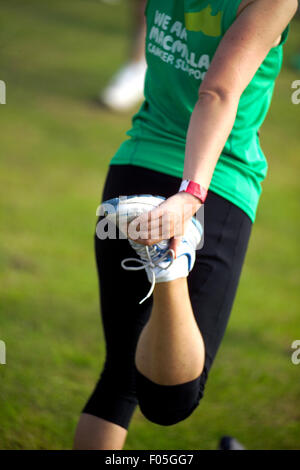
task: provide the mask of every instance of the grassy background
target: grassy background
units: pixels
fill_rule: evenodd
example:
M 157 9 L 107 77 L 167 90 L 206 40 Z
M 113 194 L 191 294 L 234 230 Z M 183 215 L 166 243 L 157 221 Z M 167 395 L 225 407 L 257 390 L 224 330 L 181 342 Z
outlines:
M 12 0 L 1 3 L 0 54 L 0 78 L 7 83 L 7 104 L 0 106 L 0 338 L 7 344 L 7 364 L 0 367 L 0 449 L 70 449 L 78 415 L 96 380 L 104 358 L 104 343 L 99 319 L 96 275 L 92 249 L 95 214 L 109 160 L 124 137 L 125 130 L 129 127 L 131 115 L 114 115 L 95 105 L 94 97 L 124 59 L 128 46 L 129 12 L 126 2 L 114 7 L 92 0 L 43 0 Z M 208 382 L 206 395 L 200 406 L 190 419 L 173 427 L 163 428 L 146 421 L 137 410 L 126 445 L 126 449 L 214 449 L 221 434 L 234 434 L 250 449 L 300 449 L 300 367 L 291 363 L 291 342 L 300 338 L 299 315 L 299 117 L 300 107 L 291 103 L 291 82 L 300 77 L 288 67 L 289 59 L 300 43 L 300 27 L 295 21 L 286 50 L 285 66 L 277 86 L 273 106 L 262 132 L 263 146 L 269 158 L 270 168 L 230 325 Z

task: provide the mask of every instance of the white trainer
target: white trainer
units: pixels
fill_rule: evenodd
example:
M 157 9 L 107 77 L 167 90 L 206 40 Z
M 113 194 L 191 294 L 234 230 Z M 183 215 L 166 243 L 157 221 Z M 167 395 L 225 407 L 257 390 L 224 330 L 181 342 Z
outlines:
M 156 283 L 168 282 L 175 279 L 187 277 L 194 265 L 195 259 L 195 252 L 201 240 L 203 234 L 203 230 L 201 225 L 194 216 L 188 224 L 181 242 L 177 250 L 177 254 L 176 259 L 174 251 L 169 249 L 169 240 L 164 240 L 151 246 L 146 246 L 129 239 L 129 243 L 139 256 L 139 258 L 126 258 L 121 263 L 123 269 L 130 271 L 146 270 L 148 279 L 151 284 L 151 287 L 146 297 L 139 302 L 141 304 L 152 295 Z M 124 229 L 131 221 L 143 213 L 151 210 L 160 205 L 165 199 L 161 197 L 156 197 L 149 195 L 143 195 L 141 196 L 132 196 L 112 199 L 103 203 L 104 208 L 104 214 L 110 221 L 123 228 L 123 233 L 127 232 Z M 136 263 L 134 266 L 127 263 Z
M 164 197 L 160 197 L 149 195 L 135 195 L 133 196 L 122 196 L 105 201 L 101 205 L 99 214 L 104 215 L 105 218 L 119 227 L 123 234 L 127 236 L 127 227 L 130 222 L 140 215 L 153 209 L 159 206 L 165 199 Z
M 145 59 L 140 60 L 142 61 L 129 63 L 120 69 L 118 73 L 114 76 L 109 84 L 100 95 L 100 100 L 108 107 L 116 111 L 125 111 L 130 109 L 144 99 L 144 85 L 146 69 L 147 67 Z

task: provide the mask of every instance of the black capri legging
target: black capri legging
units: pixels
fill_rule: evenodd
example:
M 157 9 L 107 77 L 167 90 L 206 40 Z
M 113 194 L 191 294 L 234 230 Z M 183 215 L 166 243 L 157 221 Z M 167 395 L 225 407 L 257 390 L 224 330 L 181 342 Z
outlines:
M 204 340 L 206 352 L 204 371 L 199 378 L 184 384 L 167 386 L 154 383 L 137 371 L 134 361 L 136 347 L 139 336 L 151 313 L 152 298 L 139 305 L 140 299 L 149 288 L 146 272 L 126 272 L 121 267 L 121 262 L 124 258 L 137 256 L 130 246 L 127 240 L 100 240 L 95 235 L 95 247 L 100 289 L 102 319 L 106 344 L 106 360 L 101 376 L 83 411 L 119 425 L 127 429 L 136 405 L 139 404 L 142 413 L 150 420 L 158 424 L 167 425 L 175 424 L 190 415 L 202 398 L 209 371 L 225 331 L 236 292 L 252 226 L 250 218 L 234 204 L 214 193 L 209 191 L 205 206 L 204 247 L 197 252 L 195 265 L 188 278 L 189 291 L 194 314 Z M 109 170 L 103 194 L 103 201 L 120 195 L 149 194 L 169 197 L 177 192 L 181 179 L 134 165 L 112 165 Z

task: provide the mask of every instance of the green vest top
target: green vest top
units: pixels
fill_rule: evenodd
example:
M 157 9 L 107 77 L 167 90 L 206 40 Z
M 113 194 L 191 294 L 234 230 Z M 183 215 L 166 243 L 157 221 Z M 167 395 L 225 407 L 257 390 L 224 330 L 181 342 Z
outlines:
M 131 130 L 127 134 L 131 137 L 123 143 L 112 160 L 111 164 L 131 164 L 144 167 L 182 178 L 185 153 L 186 136 L 191 114 L 198 98 L 198 89 L 222 38 L 235 19 L 240 0 L 148 0 L 146 11 L 147 26 L 146 55 L 148 66 L 145 83 L 145 100 L 138 113 L 134 116 Z M 280 45 L 272 48 L 250 83 L 241 96 L 234 125 L 216 166 L 210 186 L 211 190 L 237 205 L 254 221 L 261 190 L 261 183 L 267 174 L 267 163 L 259 143 L 259 129 L 264 120 L 269 108 L 274 88 L 275 80 L 280 71 L 282 63 L 282 45 L 287 40 L 288 28 L 283 33 Z

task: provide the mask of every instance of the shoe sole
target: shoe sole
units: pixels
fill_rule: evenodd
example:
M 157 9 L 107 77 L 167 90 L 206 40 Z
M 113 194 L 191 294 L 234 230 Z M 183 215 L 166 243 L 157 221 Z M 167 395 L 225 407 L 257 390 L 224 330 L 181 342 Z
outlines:
M 119 198 L 114 198 L 103 202 L 100 207 L 101 216 L 102 215 L 112 222 L 118 226 L 125 223 L 125 222 L 129 223 L 137 217 L 142 214 L 150 211 L 159 206 L 165 199 L 165 198 L 159 196 L 157 197 L 150 195 L 135 195 L 131 196 L 122 196 Z

